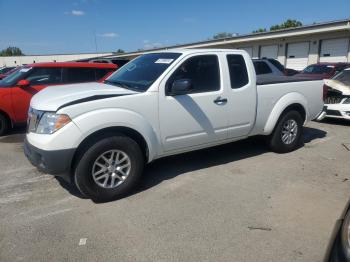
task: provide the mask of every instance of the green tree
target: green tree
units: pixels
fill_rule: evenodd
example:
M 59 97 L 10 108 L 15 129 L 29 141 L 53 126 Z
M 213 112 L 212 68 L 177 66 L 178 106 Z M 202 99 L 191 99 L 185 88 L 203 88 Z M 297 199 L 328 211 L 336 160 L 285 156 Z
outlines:
M 231 33 L 225 32 L 221 32 L 216 34 L 211 38 L 215 39 L 219 39 L 232 37 L 234 35 Z
M 303 25 L 301 21 L 289 19 L 284 22 L 280 24 L 274 25 L 270 27 L 270 31 L 281 30 L 281 29 L 292 28 L 299 27 Z
M 119 49 L 115 52 L 118 53 L 124 53 L 126 52 L 122 49 Z
M 266 32 L 267 31 L 266 28 L 260 28 L 251 32 L 253 33 L 257 33 Z
M 0 51 L 0 56 L 20 56 L 24 55 L 20 48 L 16 47 L 12 47 L 10 46 Z

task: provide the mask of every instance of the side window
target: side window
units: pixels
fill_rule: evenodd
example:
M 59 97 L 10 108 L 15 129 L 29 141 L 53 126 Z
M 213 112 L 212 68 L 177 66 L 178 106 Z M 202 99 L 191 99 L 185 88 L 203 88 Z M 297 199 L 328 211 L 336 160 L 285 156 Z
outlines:
M 266 74 L 272 73 L 272 71 L 266 63 L 262 61 L 255 61 L 253 62 L 254 64 L 255 70 L 257 75 Z
M 67 83 L 77 83 L 88 82 L 92 82 L 96 81 L 95 74 L 95 68 L 66 68 L 64 72 L 65 72 L 65 78 L 64 82 Z
M 112 71 L 111 69 L 107 69 L 103 68 L 104 69 L 95 69 L 96 71 L 96 79 L 97 81 L 101 79 L 106 76 L 106 75 Z
M 53 68 L 42 68 L 34 67 L 32 71 L 26 78 L 30 83 L 32 85 L 42 85 L 55 84 L 59 84 L 62 82 L 61 73 L 61 68 L 51 67 Z
M 220 89 L 220 75 L 218 57 L 215 55 L 201 55 L 199 56 L 195 56 L 188 59 L 176 70 L 170 78 L 167 83 L 167 91 L 169 92 L 172 85 L 174 81 L 182 79 L 190 79 L 193 85 L 193 89 L 190 93 L 197 93 L 215 91 Z
M 246 64 L 242 55 L 227 55 L 227 59 L 229 70 L 230 76 L 231 88 L 234 89 L 239 88 L 244 86 L 249 82 Z

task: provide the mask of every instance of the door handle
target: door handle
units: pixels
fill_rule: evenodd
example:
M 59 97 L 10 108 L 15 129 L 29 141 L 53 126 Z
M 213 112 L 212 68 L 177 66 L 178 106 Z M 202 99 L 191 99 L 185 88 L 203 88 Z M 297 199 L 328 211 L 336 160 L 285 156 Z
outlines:
M 228 100 L 225 98 L 223 98 L 219 96 L 220 97 L 218 97 L 213 101 L 215 104 L 220 105 L 226 104 Z

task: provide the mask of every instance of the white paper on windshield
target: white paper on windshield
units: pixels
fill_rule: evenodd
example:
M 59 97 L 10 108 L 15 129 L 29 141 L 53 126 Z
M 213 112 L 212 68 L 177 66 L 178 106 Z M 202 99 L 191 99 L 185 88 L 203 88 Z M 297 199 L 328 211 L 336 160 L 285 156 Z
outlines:
M 155 63 L 164 64 L 169 64 L 175 59 L 159 59 L 155 61 Z
M 330 68 L 334 68 L 334 66 L 329 65 L 326 67 Z
M 30 67 L 28 68 L 24 68 L 20 69 L 20 72 L 25 72 L 23 73 L 27 72 L 33 68 Z

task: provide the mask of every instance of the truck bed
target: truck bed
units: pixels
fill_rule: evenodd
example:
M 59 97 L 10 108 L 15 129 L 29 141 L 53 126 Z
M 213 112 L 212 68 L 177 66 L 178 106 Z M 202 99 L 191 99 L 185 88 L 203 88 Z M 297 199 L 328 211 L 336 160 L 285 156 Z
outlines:
M 315 119 L 321 111 L 323 107 L 323 101 L 322 97 L 323 89 L 323 80 L 310 80 L 309 78 L 305 79 L 298 77 L 279 76 L 275 77 L 258 77 L 261 79 L 257 83 L 257 113 L 255 127 L 252 133 L 253 135 L 258 134 L 265 134 L 266 130 L 266 123 L 271 115 L 275 115 L 276 109 L 281 109 L 276 112 L 282 111 L 287 100 L 290 103 L 294 101 L 303 105 L 307 112 L 308 121 Z M 279 115 L 275 116 L 279 118 Z
M 258 75 L 257 78 L 257 85 L 261 85 L 276 84 L 280 83 L 299 82 L 310 81 L 323 80 L 320 78 L 314 78 L 295 76 L 282 76 L 262 75 Z

